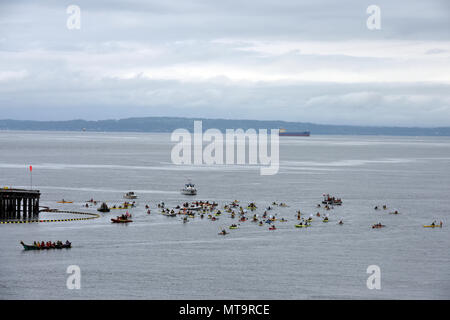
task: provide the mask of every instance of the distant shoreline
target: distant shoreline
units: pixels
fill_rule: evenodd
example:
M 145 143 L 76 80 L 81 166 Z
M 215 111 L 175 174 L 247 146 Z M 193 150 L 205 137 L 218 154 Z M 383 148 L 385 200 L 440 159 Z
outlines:
M 297 122 L 258 120 L 242 120 L 218 119 L 165 117 L 147 117 L 143 118 L 131 118 L 115 120 L 98 120 L 94 121 L 80 120 L 54 121 L 14 120 L 0 120 L 0 131 L 46 131 L 77 132 L 114 132 L 121 133 L 125 132 L 132 133 L 170 133 L 179 128 L 184 128 L 192 132 L 194 120 L 201 120 L 203 124 L 203 131 L 213 127 L 223 132 L 227 129 L 236 129 L 240 128 L 246 130 L 251 128 L 256 129 L 277 129 L 282 128 L 288 131 L 310 131 L 312 136 L 317 135 L 349 135 L 372 136 L 450 136 L 450 127 L 437 127 L 433 128 L 411 127 L 367 126 L 337 125 L 331 125 Z

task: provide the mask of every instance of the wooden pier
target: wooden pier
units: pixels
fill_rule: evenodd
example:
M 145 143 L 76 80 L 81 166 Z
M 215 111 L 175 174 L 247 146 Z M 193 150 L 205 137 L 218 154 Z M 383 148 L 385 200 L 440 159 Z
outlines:
M 39 208 L 40 190 L 9 189 L 0 189 L 0 220 L 34 220 L 39 218 Z

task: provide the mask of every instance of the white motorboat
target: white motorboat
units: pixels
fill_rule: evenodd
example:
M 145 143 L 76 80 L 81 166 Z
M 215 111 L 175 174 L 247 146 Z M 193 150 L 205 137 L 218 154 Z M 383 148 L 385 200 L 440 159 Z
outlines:
M 124 197 L 126 199 L 137 199 L 137 195 L 133 192 L 129 192 L 125 194 Z
M 182 194 L 187 195 L 196 195 L 197 193 L 197 188 L 196 190 L 195 185 L 191 183 L 187 183 L 183 189 L 181 191 Z

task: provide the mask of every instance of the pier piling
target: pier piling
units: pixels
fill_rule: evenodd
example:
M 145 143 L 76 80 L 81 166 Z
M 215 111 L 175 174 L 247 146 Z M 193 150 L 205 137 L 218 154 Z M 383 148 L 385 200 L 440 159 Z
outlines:
M 0 220 L 24 220 L 39 219 L 39 208 L 40 190 L 8 189 L 0 189 Z

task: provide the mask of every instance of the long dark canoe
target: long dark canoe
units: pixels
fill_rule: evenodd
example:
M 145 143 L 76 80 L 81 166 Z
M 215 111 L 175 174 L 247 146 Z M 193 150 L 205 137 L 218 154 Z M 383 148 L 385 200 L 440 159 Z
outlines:
M 54 249 L 58 249 L 71 248 L 71 243 L 59 245 L 52 246 L 48 246 L 40 247 L 33 245 L 27 245 L 22 241 L 20 242 L 24 248 L 24 250 L 39 250 Z

